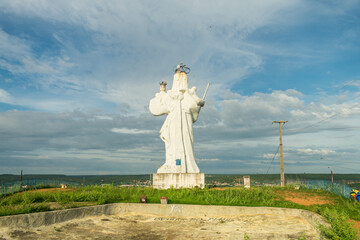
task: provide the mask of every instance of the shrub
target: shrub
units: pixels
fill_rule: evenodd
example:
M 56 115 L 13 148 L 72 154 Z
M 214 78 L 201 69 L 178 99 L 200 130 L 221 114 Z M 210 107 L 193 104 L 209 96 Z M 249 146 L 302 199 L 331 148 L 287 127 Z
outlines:
M 329 228 L 322 225 L 319 226 L 320 229 L 325 236 L 327 238 L 337 240 L 352 240 L 357 239 L 357 231 L 353 228 L 352 224 L 349 220 L 349 218 L 345 213 L 337 211 L 336 209 L 332 209 L 326 208 L 321 211 L 321 215 L 325 217 L 331 225 L 331 227 Z

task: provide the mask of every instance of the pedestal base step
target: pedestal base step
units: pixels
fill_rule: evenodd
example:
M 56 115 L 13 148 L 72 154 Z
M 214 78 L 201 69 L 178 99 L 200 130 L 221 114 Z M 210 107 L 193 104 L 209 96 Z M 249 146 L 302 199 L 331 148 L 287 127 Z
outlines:
M 203 173 L 155 173 L 157 174 L 153 174 L 153 187 L 159 189 L 167 189 L 172 187 L 175 188 L 192 188 L 197 187 L 204 188 L 205 184 L 205 174 Z

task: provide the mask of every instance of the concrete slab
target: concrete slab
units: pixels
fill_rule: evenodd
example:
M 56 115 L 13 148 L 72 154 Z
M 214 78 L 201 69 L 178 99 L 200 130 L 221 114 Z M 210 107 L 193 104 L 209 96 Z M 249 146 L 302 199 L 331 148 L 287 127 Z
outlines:
M 29 214 L 14 216 L 0 217 L 0 238 L 7 239 L 187 239 L 244 239 L 245 233 L 252 239 L 298 239 L 302 237 L 309 239 L 319 239 L 320 235 L 316 227 L 319 223 L 327 225 L 323 218 L 316 214 L 305 210 L 295 209 L 254 207 L 218 206 L 190 205 L 135 204 L 121 203 L 42 213 Z
M 204 188 L 205 184 L 205 174 L 203 173 L 157 173 L 153 174 L 153 187 L 159 189 L 168 189 L 172 187 L 177 189 L 182 188 L 192 188 L 197 187 Z

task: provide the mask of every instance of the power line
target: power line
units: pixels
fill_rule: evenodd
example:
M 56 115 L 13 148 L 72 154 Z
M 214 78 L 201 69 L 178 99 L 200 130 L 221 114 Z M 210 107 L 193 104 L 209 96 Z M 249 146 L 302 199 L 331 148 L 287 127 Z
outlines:
M 336 113 L 331 116 L 330 116 L 315 123 L 300 129 L 291 133 L 297 133 L 305 129 L 310 128 L 318 124 L 334 117 L 342 113 L 340 112 L 341 113 Z M 339 91 L 346 87 L 346 86 L 350 86 L 352 82 L 358 81 L 358 79 L 354 79 L 341 86 L 337 91 Z M 309 105 L 306 105 L 299 109 L 298 110 L 298 111 L 302 111 Z M 352 99 L 353 102 L 354 101 L 359 98 L 360 98 L 360 95 Z M 357 106 L 358 105 L 360 105 L 360 103 L 358 103 L 348 109 L 351 109 Z M 335 89 L 333 92 L 335 93 Z M 352 100 L 351 99 L 347 99 L 350 100 Z M 285 130 L 285 127 L 284 128 Z
M 269 165 L 269 167 L 266 173 L 267 175 L 270 169 L 271 165 L 273 162 L 280 148 L 280 144 L 279 144 L 277 149 L 272 160 Z
M 354 82 L 359 80 L 360 79 L 355 79 L 353 80 L 348 82 L 342 86 L 339 90 L 340 90 L 347 86 L 351 86 L 349 85 Z
M 350 84 L 356 81 L 358 81 L 358 79 L 353 79 L 355 80 L 352 80 L 343 85 L 337 90 L 335 89 L 331 92 L 329 93 L 333 93 L 338 92 L 347 86 L 350 86 Z M 297 110 L 301 111 L 304 110 L 307 106 L 308 105 L 306 105 L 301 108 Z M 357 96 L 354 100 L 357 98 L 358 98 Z M 321 101 L 321 98 L 320 99 Z
M 349 168 L 345 167 L 335 166 L 333 164 L 332 168 L 334 169 L 339 168 L 350 170 L 357 171 L 357 170 L 353 168 Z
M 295 128 L 295 131 L 291 131 L 291 130 L 287 132 L 293 133 L 297 133 L 306 129 L 311 128 L 320 123 L 324 122 L 329 119 L 333 118 L 343 113 L 340 112 L 338 113 L 336 113 L 330 116 L 319 121 L 304 127 L 297 130 Z M 351 107 L 347 109 L 352 109 L 358 106 L 360 106 L 360 103 L 356 103 Z

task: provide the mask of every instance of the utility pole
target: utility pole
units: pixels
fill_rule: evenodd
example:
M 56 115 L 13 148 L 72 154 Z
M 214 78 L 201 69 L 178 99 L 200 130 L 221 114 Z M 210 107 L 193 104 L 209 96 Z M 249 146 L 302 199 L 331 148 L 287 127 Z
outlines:
M 281 125 L 286 123 L 289 121 L 273 121 L 273 123 L 279 123 L 279 127 L 280 143 L 280 163 L 281 179 L 281 187 L 284 187 L 285 185 L 284 167 L 283 154 L 283 149 L 282 138 Z
M 23 171 L 21 168 L 20 182 L 20 188 L 22 188 L 22 181 L 23 175 Z
M 333 184 L 333 170 L 331 169 L 329 168 L 331 167 L 327 167 L 331 170 L 331 176 L 332 186 Z

